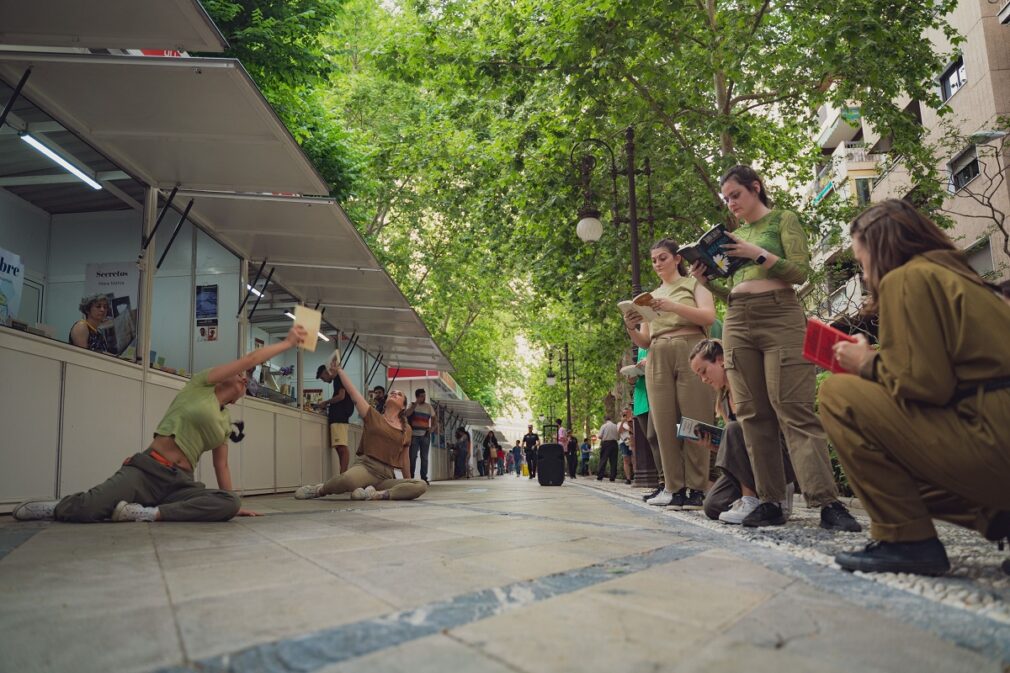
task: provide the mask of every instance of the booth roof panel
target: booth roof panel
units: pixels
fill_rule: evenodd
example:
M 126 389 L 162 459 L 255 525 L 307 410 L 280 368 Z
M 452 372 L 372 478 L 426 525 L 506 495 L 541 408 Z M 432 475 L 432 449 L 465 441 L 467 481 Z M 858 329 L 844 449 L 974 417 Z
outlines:
M 198 1 L 189 0 L 0 0 L 0 44 L 73 48 L 173 50 L 196 52 L 222 52 L 229 45 Z
M 0 75 L 9 85 L 17 81 L 29 66 L 33 70 L 22 94 L 127 171 L 158 187 L 167 189 L 180 185 L 187 189 L 269 193 L 326 194 L 328 188 L 238 61 L 232 59 L 170 58 L 0 52 Z
M 479 402 L 472 400 L 437 399 L 432 400 L 433 404 L 440 405 L 456 415 L 466 424 L 471 425 L 489 427 L 493 425 L 493 421 Z

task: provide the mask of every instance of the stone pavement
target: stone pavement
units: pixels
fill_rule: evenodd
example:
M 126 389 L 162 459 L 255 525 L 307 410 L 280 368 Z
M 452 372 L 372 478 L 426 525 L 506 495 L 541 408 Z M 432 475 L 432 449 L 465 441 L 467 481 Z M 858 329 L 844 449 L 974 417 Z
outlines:
M 633 493 L 582 479 L 549 489 L 527 479 L 505 478 L 436 483 L 419 502 L 296 501 L 288 496 L 259 496 L 244 502 L 267 516 L 214 524 L 27 524 L 0 517 L 0 671 L 174 671 L 468 672 L 627 671 L 838 671 L 1010 671 L 1010 623 L 831 567 L 792 551 L 691 520 L 692 514 L 660 512 L 633 501 Z

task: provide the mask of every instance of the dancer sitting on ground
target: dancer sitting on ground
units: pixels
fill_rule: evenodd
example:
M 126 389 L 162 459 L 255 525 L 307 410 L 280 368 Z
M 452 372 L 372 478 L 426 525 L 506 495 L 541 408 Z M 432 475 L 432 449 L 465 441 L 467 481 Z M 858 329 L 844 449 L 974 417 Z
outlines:
M 246 371 L 303 342 L 306 330 L 295 325 L 283 341 L 260 348 L 232 362 L 197 373 L 175 397 L 155 431 L 154 438 L 149 448 L 126 459 L 120 469 L 109 479 L 88 491 L 68 496 L 59 501 L 29 501 L 18 506 L 13 513 L 18 520 L 54 519 L 65 522 L 134 521 L 226 521 L 235 516 L 256 516 L 254 512 L 240 509 L 240 499 L 232 491 L 232 481 L 228 461 L 228 440 L 239 442 L 244 436 L 244 424 L 238 422 L 233 432 L 228 407 L 246 394 Z M 193 480 L 193 471 L 203 453 L 212 451 L 214 469 L 220 490 L 210 489 Z
M 649 349 L 645 371 L 650 408 L 658 438 L 665 489 L 647 502 L 652 505 L 671 507 L 675 509 L 701 509 L 705 490 L 709 484 L 709 453 L 694 442 L 686 443 L 677 437 L 677 425 L 684 416 L 703 422 L 713 423 L 714 394 L 690 371 L 688 356 L 694 345 L 706 337 L 705 329 L 716 319 L 712 293 L 694 278 L 688 276 L 677 243 L 670 239 L 662 239 L 653 245 L 651 251 L 652 267 L 663 283 L 652 292 L 651 307 L 660 314 L 651 323 L 643 321 L 641 315 L 633 311 L 625 313 L 625 325 L 632 341 L 641 348 Z
M 1010 534 L 1010 347 L 1010 309 L 975 272 L 943 232 L 907 202 L 891 200 L 869 208 L 850 224 L 854 257 L 861 265 L 869 298 L 864 310 L 878 314 L 880 351 L 873 350 L 864 338 L 835 345 L 835 356 L 842 368 L 859 376 L 842 374 L 829 377 L 820 388 L 820 416 L 853 488 L 871 518 L 871 542 L 865 550 L 838 554 L 835 561 L 847 570 L 941 574 L 950 569 L 948 559 L 933 524 L 934 517 L 976 530 L 988 539 L 1000 542 Z
M 690 272 L 728 302 L 723 338 L 727 377 L 734 392 L 738 418 L 746 440 L 760 505 L 744 519 L 743 526 L 753 527 L 785 525 L 786 519 L 779 504 L 786 499 L 786 483 L 779 438 L 783 434 L 808 506 L 820 508 L 821 526 L 826 529 L 856 532 L 862 529 L 839 500 L 825 434 L 814 411 L 815 367 L 802 357 L 806 318 L 793 286 L 805 282 L 809 274 L 807 235 L 794 212 L 772 208 L 763 183 L 752 167 L 734 166 L 720 180 L 722 194 L 732 214 L 743 223 L 731 236 L 737 243 L 723 247 L 729 256 L 750 260 L 724 283 L 706 280 L 700 261 Z
M 337 374 L 363 421 L 363 431 L 356 454 L 360 459 L 346 471 L 324 483 L 298 487 L 294 497 L 298 499 L 308 499 L 349 492 L 352 500 L 413 500 L 426 493 L 427 487 L 425 481 L 405 478 L 410 472 L 409 448 L 411 440 L 411 428 L 406 417 L 406 395 L 398 390 L 392 390 L 385 397 L 383 412 L 376 409 L 360 394 L 344 370 L 338 366 Z
M 720 444 L 716 447 L 706 435 L 702 444 L 716 454 L 715 466 L 722 472 L 706 495 L 703 504 L 704 513 L 710 518 L 737 525 L 761 503 L 755 493 L 754 477 L 742 430 L 736 418 L 732 392 L 727 382 L 722 343 L 716 339 L 707 339 L 696 344 L 690 355 L 690 366 L 699 378 L 715 390 L 717 396 L 716 413 L 725 423 Z M 795 478 L 791 462 L 783 446 L 783 458 L 787 483 L 787 498 L 780 505 L 787 519 L 791 512 Z

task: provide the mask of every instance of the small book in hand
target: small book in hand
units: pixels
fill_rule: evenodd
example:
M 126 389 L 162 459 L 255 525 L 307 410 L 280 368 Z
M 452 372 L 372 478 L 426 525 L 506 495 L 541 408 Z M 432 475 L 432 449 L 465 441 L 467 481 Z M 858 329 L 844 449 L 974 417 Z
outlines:
M 653 300 L 653 296 L 649 292 L 645 292 L 638 295 L 631 300 L 625 300 L 618 302 L 618 306 L 625 315 L 633 311 L 638 313 L 645 321 L 650 322 L 659 317 L 659 313 L 652 308 L 650 304 Z
M 704 266 L 706 279 L 730 277 L 737 269 L 751 261 L 745 258 L 731 257 L 724 252 L 723 247 L 737 243 L 728 235 L 724 225 L 720 224 L 707 231 L 698 241 L 681 247 L 678 252 L 690 265 L 700 261 Z
M 854 337 L 811 317 L 807 322 L 807 327 L 804 340 L 803 351 L 804 358 L 818 366 L 835 373 L 846 373 L 844 369 L 840 367 L 833 350 L 834 345 L 842 341 L 853 342 L 857 341 Z
M 693 441 L 702 441 L 705 435 L 709 438 L 713 446 L 719 447 L 723 432 L 723 428 L 710 424 L 691 419 L 683 416 L 680 423 L 677 427 L 677 438 Z

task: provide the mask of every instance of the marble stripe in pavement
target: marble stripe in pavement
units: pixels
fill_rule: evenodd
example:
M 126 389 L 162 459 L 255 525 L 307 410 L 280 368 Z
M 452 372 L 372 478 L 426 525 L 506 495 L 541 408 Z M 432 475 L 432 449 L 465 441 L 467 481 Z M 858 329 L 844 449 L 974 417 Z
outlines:
M 988 619 L 976 613 L 954 607 L 829 566 L 802 559 L 787 552 L 757 544 L 648 509 L 648 505 L 630 502 L 622 497 L 588 487 L 583 489 L 628 511 L 634 511 L 650 518 L 684 538 L 707 547 L 723 549 L 778 573 L 804 581 L 816 589 L 834 593 L 850 603 L 933 633 L 941 638 L 1010 666 L 1010 624 Z
M 707 545 L 679 542 L 673 545 L 527 581 L 516 582 L 505 586 L 473 592 L 423 606 L 310 634 L 255 646 L 194 662 L 189 666 L 160 669 L 158 673 L 237 673 L 251 671 L 270 673 L 302 673 L 366 655 L 533 604 L 657 566 L 687 558 L 708 549 Z

